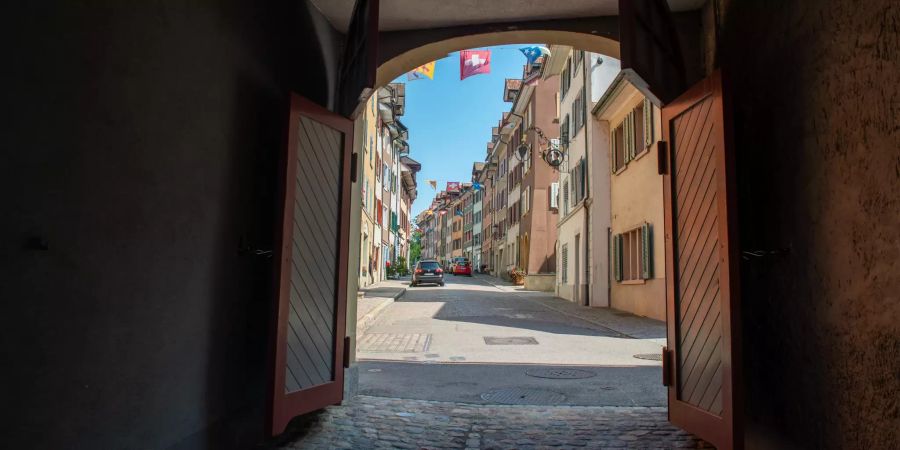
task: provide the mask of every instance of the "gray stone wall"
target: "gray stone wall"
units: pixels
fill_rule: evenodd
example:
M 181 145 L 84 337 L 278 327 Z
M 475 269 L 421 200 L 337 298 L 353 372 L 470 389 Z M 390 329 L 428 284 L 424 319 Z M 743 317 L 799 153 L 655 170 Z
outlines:
M 732 0 L 727 3 L 720 56 L 732 81 L 739 171 L 742 249 L 787 250 L 784 254 L 746 260 L 742 266 L 744 343 L 748 448 L 896 448 L 900 439 L 900 250 L 900 62 L 900 4 L 892 1 L 815 0 L 797 1 Z

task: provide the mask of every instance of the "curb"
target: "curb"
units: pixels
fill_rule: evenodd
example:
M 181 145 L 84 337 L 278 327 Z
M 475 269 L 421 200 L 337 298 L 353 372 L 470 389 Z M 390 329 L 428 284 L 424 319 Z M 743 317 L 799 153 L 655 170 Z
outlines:
M 357 324 L 356 335 L 358 341 L 366 331 L 375 321 L 380 314 L 391 304 L 397 299 L 405 295 L 407 289 L 402 287 L 399 292 L 392 297 L 378 297 L 386 300 L 361 317 L 357 317 Z

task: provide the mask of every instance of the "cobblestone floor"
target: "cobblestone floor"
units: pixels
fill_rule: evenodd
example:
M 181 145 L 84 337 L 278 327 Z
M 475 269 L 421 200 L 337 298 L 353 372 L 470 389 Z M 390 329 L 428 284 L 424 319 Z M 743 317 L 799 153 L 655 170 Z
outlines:
M 582 448 L 602 449 L 649 448 L 710 448 L 703 442 L 668 423 L 665 408 L 627 407 L 584 407 L 494 406 L 359 396 L 349 402 L 297 420 L 285 436 L 280 449 L 499 449 Z

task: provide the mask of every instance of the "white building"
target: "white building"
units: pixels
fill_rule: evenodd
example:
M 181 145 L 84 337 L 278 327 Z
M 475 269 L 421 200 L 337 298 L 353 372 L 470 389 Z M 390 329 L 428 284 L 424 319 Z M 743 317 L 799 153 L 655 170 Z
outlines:
M 556 295 L 581 305 L 607 306 L 608 271 L 609 185 L 608 159 L 599 160 L 590 149 L 601 130 L 599 124 L 590 118 L 590 109 L 596 99 L 600 98 L 619 71 L 619 60 L 602 55 L 576 50 L 563 46 L 553 46 L 548 63 L 544 67 L 543 77 L 559 76 L 560 92 L 559 99 L 560 144 L 566 156 L 560 168 L 558 202 L 559 206 Z

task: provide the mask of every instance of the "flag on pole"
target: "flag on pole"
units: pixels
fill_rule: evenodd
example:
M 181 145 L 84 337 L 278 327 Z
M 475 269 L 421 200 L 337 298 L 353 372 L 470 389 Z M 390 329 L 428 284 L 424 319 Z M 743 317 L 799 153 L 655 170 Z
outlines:
M 479 74 L 485 74 L 490 73 L 490 58 L 491 54 L 490 50 L 464 50 L 460 52 L 460 80 L 463 80 L 468 77 Z
M 431 62 L 420 66 L 407 73 L 407 77 L 408 81 L 423 79 L 427 77 L 429 79 L 433 79 L 434 75 L 435 67 L 435 62 Z
M 484 187 L 478 182 L 473 182 L 473 189 L 478 190 L 480 190 Z
M 457 208 L 455 211 L 455 215 L 459 216 L 463 216 L 463 211 L 461 209 Z
M 437 185 L 437 181 L 435 180 L 426 180 L 429 185 L 434 189 L 436 190 Z
M 547 47 L 543 46 L 531 46 L 529 47 L 523 47 L 519 49 L 522 53 L 526 56 L 528 64 L 532 64 L 540 57 L 545 55 L 550 56 L 550 51 Z

